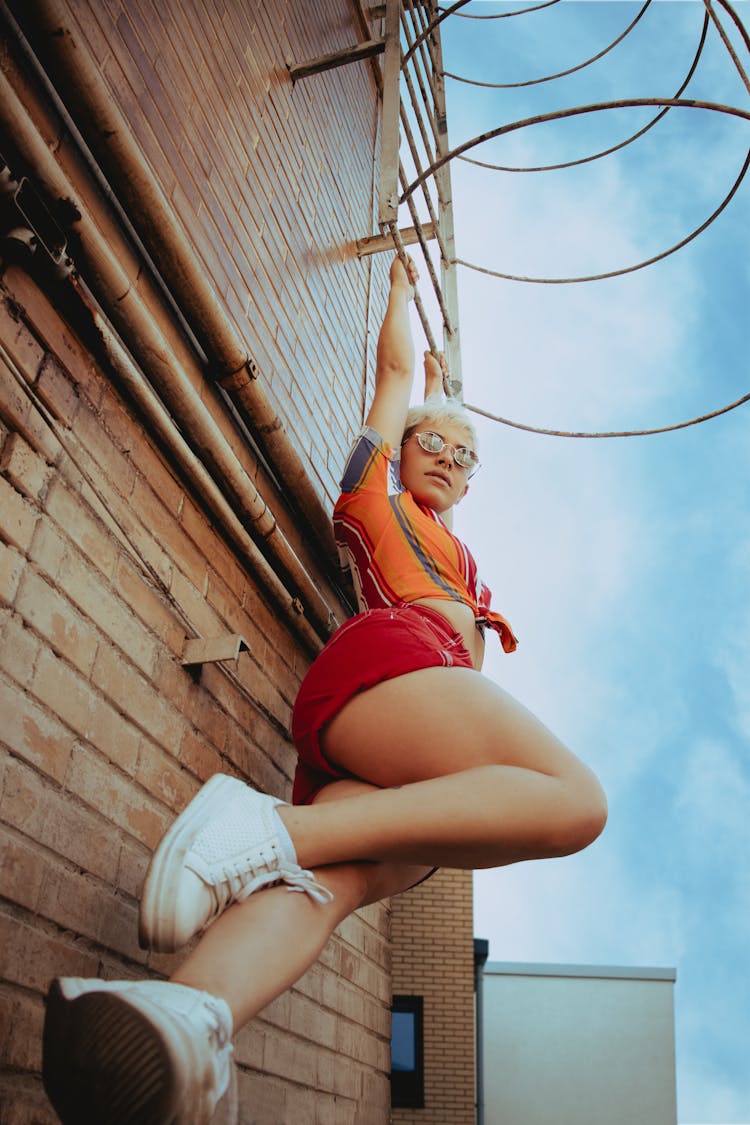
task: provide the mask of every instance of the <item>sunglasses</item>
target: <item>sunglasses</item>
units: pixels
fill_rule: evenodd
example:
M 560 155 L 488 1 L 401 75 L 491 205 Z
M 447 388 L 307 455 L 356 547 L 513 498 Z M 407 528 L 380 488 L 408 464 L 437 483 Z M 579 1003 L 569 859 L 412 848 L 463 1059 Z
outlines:
M 465 446 L 457 446 L 443 440 L 439 434 L 431 431 L 424 431 L 415 434 L 420 447 L 426 452 L 433 454 L 441 454 L 446 448 L 450 450 L 451 455 L 456 464 L 462 468 L 471 472 L 476 471 L 480 466 L 479 458 L 473 450 Z

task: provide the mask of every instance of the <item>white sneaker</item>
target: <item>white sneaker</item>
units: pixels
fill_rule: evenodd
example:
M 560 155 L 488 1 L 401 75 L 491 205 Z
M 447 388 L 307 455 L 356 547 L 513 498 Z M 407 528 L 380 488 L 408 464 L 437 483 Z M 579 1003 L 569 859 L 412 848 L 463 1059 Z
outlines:
M 293 891 L 303 891 L 320 904 L 332 901 L 332 893 L 314 880 L 312 873 L 284 859 L 277 832 L 276 806 L 284 803 L 278 799 L 257 792 L 237 779 L 219 773 L 206 783 L 161 840 L 149 866 L 141 898 L 139 918 L 139 942 L 141 947 L 169 953 L 181 947 L 233 902 L 242 901 L 259 888 L 283 882 Z
M 217 1105 L 233 1079 L 231 1011 L 224 1000 L 189 987 L 164 981 L 117 982 L 63 978 L 54 981 L 47 996 L 43 1044 L 43 1081 L 49 1099 L 64 1125 L 203 1125 L 211 1120 Z

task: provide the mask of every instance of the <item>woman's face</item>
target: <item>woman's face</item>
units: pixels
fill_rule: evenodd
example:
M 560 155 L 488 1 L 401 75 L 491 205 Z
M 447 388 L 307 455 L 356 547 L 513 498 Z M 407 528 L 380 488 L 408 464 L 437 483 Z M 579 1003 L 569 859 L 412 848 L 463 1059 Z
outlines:
M 417 427 L 401 448 L 401 478 L 404 485 L 412 494 L 417 501 L 440 513 L 448 510 L 464 496 L 468 488 L 469 470 L 463 468 L 454 461 L 454 447 L 465 446 L 473 449 L 473 442 L 470 435 L 462 426 L 450 423 L 433 423 L 428 419 Z M 428 453 L 420 445 L 416 435 L 428 431 L 438 434 L 447 444 L 440 453 Z

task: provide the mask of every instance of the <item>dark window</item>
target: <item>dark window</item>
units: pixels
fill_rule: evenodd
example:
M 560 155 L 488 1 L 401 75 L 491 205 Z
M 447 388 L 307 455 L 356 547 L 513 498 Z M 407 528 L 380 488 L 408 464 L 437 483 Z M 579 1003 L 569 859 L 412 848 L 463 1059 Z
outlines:
M 423 998 L 419 996 L 394 996 L 392 1006 L 391 1063 L 391 1103 L 393 1107 L 424 1108 L 423 1024 Z

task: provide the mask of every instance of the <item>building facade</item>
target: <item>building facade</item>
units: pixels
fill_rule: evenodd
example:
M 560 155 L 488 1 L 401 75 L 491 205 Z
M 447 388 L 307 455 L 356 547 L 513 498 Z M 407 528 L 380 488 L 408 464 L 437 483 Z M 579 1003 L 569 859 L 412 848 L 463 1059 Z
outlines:
M 393 1125 L 474 1125 L 476 1118 L 476 1073 L 472 872 L 442 869 L 417 888 L 392 900 L 394 1030 L 399 1026 L 399 1010 L 408 1016 L 403 1017 L 406 1054 L 401 1066 L 413 1064 L 410 1084 L 401 1082 L 402 1097 L 394 1097 Z M 414 1034 L 414 1050 L 409 1051 L 409 1030 Z M 394 1034 L 394 1060 L 399 1045 Z M 394 1074 L 394 1092 L 399 1093 Z
M 287 798 L 295 759 L 288 732 L 291 704 L 306 669 L 330 630 L 353 609 L 334 557 L 328 520 L 346 448 L 360 425 L 373 374 L 374 336 L 384 309 L 388 256 L 357 258 L 356 240 L 373 233 L 379 99 L 373 68 L 366 60 L 292 83 L 287 65 L 345 48 L 365 37 L 360 6 L 347 0 L 229 0 L 211 5 L 198 0 L 36 0 L 3 6 L 0 106 L 1 199 L 0 354 L 0 1056 L 3 1125 L 53 1122 L 39 1079 L 43 996 L 53 975 L 124 977 L 167 974 L 175 959 L 143 953 L 136 941 L 137 899 L 150 853 L 175 814 L 215 770 L 233 773 Z M 389 1119 L 390 954 L 387 906 L 361 910 L 341 927 L 314 969 L 237 1037 L 242 1120 L 260 1125 L 385 1122 Z
M 554 965 L 488 962 L 482 975 L 482 1090 L 479 1125 L 599 1125 L 605 1121 L 610 1125 L 676 1125 L 676 1104 L 673 969 Z

